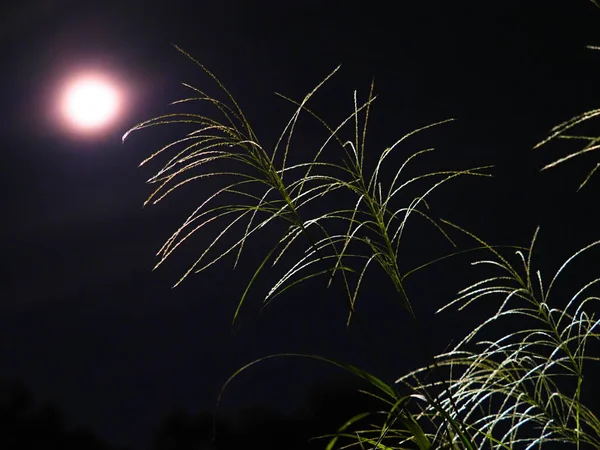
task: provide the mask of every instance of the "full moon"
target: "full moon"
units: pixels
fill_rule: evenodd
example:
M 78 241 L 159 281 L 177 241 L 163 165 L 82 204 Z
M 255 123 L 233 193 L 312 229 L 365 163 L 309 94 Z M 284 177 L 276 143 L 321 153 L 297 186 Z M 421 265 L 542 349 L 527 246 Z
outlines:
M 88 75 L 74 78 L 67 83 L 64 89 L 61 101 L 62 116 L 73 131 L 90 132 L 102 130 L 114 121 L 119 115 L 121 95 L 117 86 L 108 79 L 99 75 Z

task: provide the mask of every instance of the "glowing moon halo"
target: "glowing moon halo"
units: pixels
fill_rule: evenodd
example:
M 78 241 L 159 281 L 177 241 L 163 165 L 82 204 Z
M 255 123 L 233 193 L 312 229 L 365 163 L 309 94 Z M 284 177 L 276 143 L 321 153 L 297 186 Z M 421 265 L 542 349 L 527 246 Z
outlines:
M 90 132 L 102 129 L 116 119 L 119 114 L 120 104 L 120 94 L 117 86 L 101 76 L 90 75 L 78 77 L 72 80 L 65 86 L 61 103 L 62 114 L 68 125 L 78 131 Z

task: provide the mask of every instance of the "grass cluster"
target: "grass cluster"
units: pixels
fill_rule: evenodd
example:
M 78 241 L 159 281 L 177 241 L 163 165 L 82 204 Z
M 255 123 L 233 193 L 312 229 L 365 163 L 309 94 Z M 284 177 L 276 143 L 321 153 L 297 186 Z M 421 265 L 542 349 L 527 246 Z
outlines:
M 365 327 L 355 309 L 367 270 L 380 269 L 391 280 L 398 302 L 419 328 L 419 321 L 403 282 L 408 274 L 399 264 L 407 220 L 421 220 L 456 246 L 450 235 L 457 232 L 472 238 L 473 248 L 457 249 L 447 257 L 475 249 L 481 257 L 472 263 L 489 267 L 488 275 L 459 292 L 444 308 L 462 308 L 484 299 L 498 309 L 467 334 L 463 340 L 443 354 L 430 354 L 430 363 L 389 383 L 356 367 L 319 356 L 308 356 L 337 365 L 366 380 L 373 389 L 364 392 L 381 400 L 380 411 L 367 411 L 351 419 L 327 438 L 327 448 L 435 449 L 540 448 L 553 445 L 600 449 L 600 421 L 583 399 L 584 367 L 597 361 L 587 345 L 598 339 L 598 320 L 594 315 L 599 277 L 574 290 L 567 302 L 553 296 L 555 285 L 575 258 L 596 248 L 598 240 L 575 252 L 548 280 L 536 267 L 534 251 L 539 228 L 528 247 L 498 248 L 451 222 L 433 220 L 426 199 L 436 189 L 458 177 L 490 177 L 492 166 L 475 167 L 406 175 L 415 159 L 431 157 L 432 147 L 410 153 L 389 178 L 382 175 L 392 153 L 404 152 L 412 136 L 448 121 L 437 123 L 410 132 L 382 151 L 373 165 L 365 164 L 365 150 L 370 110 L 375 99 L 373 85 L 363 102 L 354 91 L 354 108 L 344 120 L 332 127 L 308 106 L 309 100 L 339 69 L 334 70 L 300 102 L 284 97 L 296 108 L 273 148 L 264 148 L 234 97 L 211 72 L 179 48 L 215 81 L 225 95 L 222 101 L 188 84 L 192 96 L 175 103 L 200 102 L 210 105 L 214 114 L 171 113 L 141 123 L 127 133 L 161 125 L 186 124 L 193 130 L 161 148 L 141 164 L 168 155 L 163 166 L 149 181 L 157 186 L 146 203 L 157 203 L 185 184 L 210 179 L 213 190 L 201 189 L 207 195 L 160 249 L 158 266 L 199 230 L 215 229 L 215 233 L 177 284 L 193 273 L 199 273 L 231 254 L 237 264 L 248 240 L 275 224 L 283 225 L 267 235 L 274 240 L 248 282 L 233 317 L 234 322 L 260 273 L 270 266 L 282 266 L 283 273 L 264 296 L 265 305 L 297 284 L 319 276 L 342 291 L 349 322 L 353 320 Z M 299 115 L 308 115 L 323 127 L 327 136 L 308 160 L 292 164 L 291 149 Z M 574 126 L 600 116 L 600 109 L 586 113 L 556 127 L 538 147 L 554 139 L 578 139 L 586 144 L 581 150 L 545 166 L 544 170 L 600 147 L 600 138 L 567 134 Z M 502 322 L 526 324 L 514 332 Z M 418 340 L 427 354 L 427 337 L 422 333 Z M 598 163 L 583 181 L 582 188 L 599 167 Z M 240 369 L 234 377 L 263 358 Z M 413 270 L 427 270 L 427 264 Z

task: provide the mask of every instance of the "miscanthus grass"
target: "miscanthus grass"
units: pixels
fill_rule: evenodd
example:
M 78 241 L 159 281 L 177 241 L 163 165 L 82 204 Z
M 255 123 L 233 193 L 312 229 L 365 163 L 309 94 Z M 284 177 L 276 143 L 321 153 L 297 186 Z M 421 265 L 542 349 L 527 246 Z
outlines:
M 365 327 L 355 309 L 367 270 L 380 270 L 391 280 L 396 300 L 419 328 L 424 319 L 417 317 L 403 280 L 413 271 L 401 270 L 407 258 L 402 251 L 407 221 L 419 221 L 456 247 L 451 232 L 465 234 L 475 245 L 467 250 L 457 248 L 446 257 L 474 250 L 481 255 L 472 265 L 487 266 L 490 274 L 465 288 L 439 312 L 450 308 L 467 309 L 472 303 L 486 301 L 494 311 L 452 348 L 440 355 L 430 353 L 425 333 L 418 333 L 418 343 L 430 357 L 427 365 L 390 382 L 352 365 L 317 355 L 296 355 L 331 363 L 364 379 L 372 388 L 363 392 L 380 400 L 382 408 L 352 417 L 322 443 L 327 449 L 352 447 L 390 449 L 468 449 L 563 448 L 600 448 L 600 422 L 584 398 L 584 368 L 600 359 L 588 352 L 589 344 L 598 339 L 598 320 L 594 315 L 599 277 L 573 290 L 570 299 L 554 298 L 554 287 L 575 259 L 596 249 L 598 240 L 576 252 L 549 278 L 536 268 L 534 250 L 539 228 L 528 247 L 498 248 L 447 220 L 437 221 L 430 215 L 427 197 L 457 177 L 489 177 L 492 166 L 442 170 L 413 174 L 414 161 L 434 156 L 434 148 L 411 148 L 411 137 L 451 121 L 438 122 L 410 132 L 383 149 L 367 149 L 367 135 L 370 113 L 376 99 L 373 83 L 363 102 L 355 90 L 348 115 L 338 123 L 329 124 L 309 106 L 311 98 L 338 72 L 338 66 L 299 102 L 280 95 L 291 107 L 291 116 L 273 146 L 265 147 L 232 94 L 209 70 L 182 50 L 178 49 L 208 75 L 224 95 L 220 99 L 186 83 L 190 96 L 173 104 L 199 103 L 198 108 L 210 113 L 172 112 L 138 124 L 125 134 L 159 126 L 187 125 L 188 130 L 153 153 L 141 165 L 162 158 L 163 165 L 148 181 L 157 186 L 145 203 L 154 205 L 189 183 L 197 183 L 198 205 L 158 251 L 158 268 L 196 233 L 206 236 L 196 258 L 175 285 L 228 257 L 237 266 L 250 239 L 271 240 L 244 290 L 233 315 L 234 323 L 263 270 L 281 266 L 281 274 L 263 296 L 264 306 L 304 281 L 321 278 L 324 286 L 336 286 L 344 296 L 348 325 L 352 320 Z M 600 115 L 595 109 L 558 126 L 536 148 L 554 139 L 576 139 L 586 143 L 583 149 L 543 167 L 550 168 L 577 156 L 600 148 L 600 138 L 567 134 L 575 126 Z M 304 148 L 299 163 L 293 140 L 300 116 L 307 116 L 324 129 L 325 137 L 307 158 Z M 268 355 L 237 370 L 223 387 L 252 365 L 280 355 Z M 599 167 L 598 163 L 581 183 L 582 188 Z M 389 177 L 387 173 L 391 161 L 400 161 Z M 502 326 L 502 322 L 523 325 L 516 330 Z M 427 270 L 427 263 L 413 270 Z M 375 154 L 374 164 L 365 162 Z

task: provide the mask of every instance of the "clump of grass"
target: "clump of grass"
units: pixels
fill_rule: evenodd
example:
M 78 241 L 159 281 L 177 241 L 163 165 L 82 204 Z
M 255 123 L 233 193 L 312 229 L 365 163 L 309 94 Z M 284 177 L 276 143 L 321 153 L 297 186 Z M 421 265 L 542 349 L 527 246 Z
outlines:
M 539 227 L 528 250 L 515 252 L 521 265 L 511 264 L 508 259 L 490 245 L 471 235 L 489 250 L 491 258 L 478 260 L 472 264 L 490 266 L 496 273 L 465 288 L 456 299 L 440 310 L 456 306 L 462 311 L 473 302 L 487 301 L 498 305 L 498 309 L 473 330 L 451 350 L 438 356 L 435 365 L 445 368 L 446 378 L 432 382 L 422 381 L 430 366 L 402 376 L 397 382 L 407 384 L 416 390 L 441 389 L 440 400 L 442 408 L 467 425 L 478 448 L 539 448 L 552 442 L 580 446 L 584 444 L 600 449 L 600 420 L 586 405 L 582 395 L 584 380 L 584 365 L 600 360 L 586 352 L 589 341 L 599 339 L 599 321 L 592 312 L 600 298 L 594 291 L 600 279 L 596 278 L 574 292 L 571 298 L 562 303 L 551 295 L 559 277 L 576 258 L 600 244 L 596 241 L 581 249 L 565 261 L 546 286 L 540 271 L 534 269 L 533 254 Z M 420 414 L 440 426 L 445 419 L 429 406 Z M 524 326 L 507 333 L 515 321 Z
M 233 317 L 235 321 L 252 285 L 266 266 L 287 263 L 289 268 L 264 297 L 265 304 L 299 283 L 318 276 L 326 277 L 327 286 L 334 284 L 345 293 L 348 323 L 355 314 L 355 305 L 366 271 L 372 266 L 378 266 L 390 279 L 400 303 L 412 318 L 417 319 L 403 283 L 404 274 L 400 269 L 400 243 L 409 217 L 421 218 L 454 244 L 438 223 L 428 215 L 426 198 L 441 185 L 459 176 L 490 176 L 487 166 L 463 170 L 437 171 L 404 178 L 404 173 L 413 161 L 432 152 L 432 147 L 409 153 L 389 183 L 380 178 L 381 170 L 390 155 L 415 134 L 449 121 L 443 121 L 412 131 L 381 151 L 373 169 L 365 169 L 366 136 L 370 109 L 375 100 L 373 83 L 366 101 L 360 104 L 354 91 L 352 112 L 338 125 L 330 126 L 306 105 L 309 100 L 338 70 L 339 66 L 320 83 L 300 102 L 287 99 L 297 108 L 270 153 L 263 147 L 235 99 L 214 75 L 184 51 L 179 49 L 215 81 L 226 95 L 227 102 L 213 98 L 199 89 L 186 84 L 195 94 L 174 104 L 194 101 L 207 103 L 215 108 L 219 119 L 205 115 L 186 113 L 167 114 L 139 124 L 126 133 L 124 140 L 132 132 L 160 125 L 188 124 L 192 130 L 164 146 L 144 161 L 141 165 L 169 152 L 173 153 L 164 166 L 148 182 L 159 185 L 145 203 L 157 203 L 179 188 L 191 182 L 219 177 L 227 181 L 224 186 L 208 193 L 206 197 L 159 251 L 158 267 L 195 233 L 221 220 L 225 220 L 197 259 L 176 284 L 180 283 L 193 272 L 199 273 L 232 252 L 236 253 L 234 266 L 238 263 L 246 241 L 274 221 L 281 221 L 288 227 L 274 242 L 246 286 Z M 293 136 L 299 116 L 304 111 L 322 125 L 328 136 L 310 161 L 288 165 Z M 393 414 L 414 423 L 403 406 L 410 397 L 399 397 L 394 388 L 379 380 L 374 385 L 386 393 L 401 411 Z M 343 191 L 350 200 L 345 204 L 327 201 L 338 191 Z M 425 186 L 417 197 L 403 196 L 408 187 L 420 184 Z M 328 211 L 314 216 L 311 212 L 320 208 L 308 208 L 320 200 Z M 209 164 L 229 162 L 231 169 L 211 170 Z M 304 251 L 292 253 L 289 249 L 303 238 Z M 354 368 L 353 372 L 371 381 L 379 379 Z M 330 162 L 324 156 L 327 151 L 343 163 Z M 243 223 L 241 233 L 236 236 L 234 226 Z M 233 244 L 224 238 L 228 233 L 233 235 Z M 210 206 L 221 198 L 222 204 Z
M 308 101 L 339 71 L 339 66 L 299 102 L 280 95 L 296 108 L 271 150 L 264 147 L 234 97 L 211 72 L 179 48 L 219 86 L 226 97 L 222 101 L 189 84 L 192 96 L 174 103 L 200 102 L 212 107 L 215 114 L 171 113 L 140 123 L 125 134 L 160 125 L 184 124 L 192 129 L 171 141 L 141 163 L 167 156 L 166 164 L 148 181 L 158 186 L 145 203 L 158 203 L 185 184 L 220 179 L 223 185 L 206 192 L 206 196 L 159 250 L 158 268 L 195 234 L 213 228 L 215 233 L 176 284 L 231 255 L 236 267 L 249 240 L 279 222 L 281 234 L 268 233 L 272 242 L 245 287 L 232 318 L 234 322 L 258 277 L 267 266 L 284 265 L 283 274 L 264 295 L 264 305 L 305 280 L 321 277 L 327 287 L 334 285 L 343 292 L 349 321 L 357 319 L 355 307 L 367 269 L 377 268 L 386 274 L 404 311 L 419 324 L 403 280 L 413 271 L 427 268 L 428 263 L 408 272 L 400 270 L 404 259 L 400 246 L 409 217 L 424 221 L 455 246 L 447 229 L 458 230 L 476 241 L 475 249 L 488 251 L 490 256 L 473 264 L 489 266 L 498 272 L 467 287 L 440 311 L 453 307 L 463 310 L 471 303 L 497 298 L 498 310 L 483 321 L 452 349 L 431 359 L 431 363 L 390 383 L 357 367 L 315 355 L 296 355 L 331 363 L 366 380 L 374 389 L 364 393 L 381 400 L 381 411 L 367 411 L 352 418 L 328 438 L 327 449 L 353 447 L 386 449 L 426 449 L 541 448 L 553 443 L 600 449 L 600 421 L 583 400 L 584 367 L 600 359 L 587 353 L 588 343 L 598 338 L 598 321 L 591 310 L 600 297 L 593 293 L 600 279 L 591 280 L 562 304 L 550 296 L 558 278 L 577 257 L 599 245 L 599 240 L 579 250 L 560 267 L 547 285 L 540 271 L 535 269 L 533 254 L 539 228 L 528 248 L 515 247 L 518 265 L 492 245 L 447 220 L 439 222 L 430 217 L 427 198 L 440 186 L 459 176 L 489 177 L 490 166 L 406 176 L 407 166 L 433 151 L 433 147 L 410 152 L 388 182 L 382 176 L 382 167 L 417 133 L 448 122 L 442 121 L 410 132 L 379 153 L 372 170 L 365 165 L 367 126 L 375 97 L 373 83 L 364 103 L 354 91 L 352 111 L 333 127 L 308 107 Z M 292 164 L 293 138 L 301 114 L 314 118 L 328 136 L 315 149 L 314 155 L 306 161 Z M 600 115 L 596 109 L 557 126 L 537 148 L 556 138 L 585 140 L 583 149 L 544 167 L 543 171 L 574 157 L 600 148 L 600 138 L 565 134 L 570 128 Z M 526 324 L 515 331 L 495 327 L 504 321 Z M 271 355 L 250 363 L 234 373 L 225 385 L 254 364 L 279 355 Z M 410 194 L 407 187 L 422 186 L 419 195 Z M 417 344 L 427 347 L 425 334 L 420 333 Z M 581 189 L 599 167 L 599 163 L 580 185 Z M 408 394 L 400 395 L 398 385 L 408 388 Z

